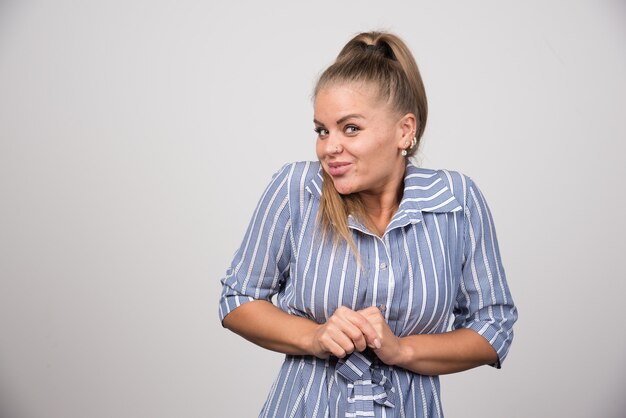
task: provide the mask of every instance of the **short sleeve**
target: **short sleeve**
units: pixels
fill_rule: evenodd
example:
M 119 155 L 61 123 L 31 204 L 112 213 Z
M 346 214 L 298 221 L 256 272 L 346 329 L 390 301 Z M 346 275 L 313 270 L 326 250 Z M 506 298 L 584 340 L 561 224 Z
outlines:
M 492 216 L 484 197 L 473 181 L 466 177 L 464 213 L 465 218 L 464 239 L 464 257 L 460 290 L 457 296 L 454 313 L 455 317 L 453 329 L 468 328 L 475 331 L 486 339 L 496 350 L 499 360 L 494 366 L 499 368 L 508 353 L 513 337 L 513 324 L 517 321 L 518 314 L 510 293 L 501 259 Z
M 289 176 L 291 165 L 286 165 L 273 176 L 272 180 L 265 190 L 256 208 L 245 234 L 243 241 L 235 254 L 231 264 L 221 282 L 223 287 L 219 305 L 219 314 L 221 322 L 233 310 L 245 303 L 255 300 L 271 300 L 272 296 L 278 292 L 289 272 L 291 252 L 291 221 L 289 213 Z

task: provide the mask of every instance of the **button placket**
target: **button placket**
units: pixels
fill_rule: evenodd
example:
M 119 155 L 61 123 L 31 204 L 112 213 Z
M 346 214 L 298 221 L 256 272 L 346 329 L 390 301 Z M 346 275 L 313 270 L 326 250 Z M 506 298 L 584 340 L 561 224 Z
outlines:
M 377 239 L 378 253 L 378 259 L 377 272 L 378 276 L 376 294 L 375 305 L 380 311 L 382 315 L 386 318 L 388 317 L 388 297 L 390 289 L 389 287 L 391 276 L 389 253 L 385 239 L 378 237 Z

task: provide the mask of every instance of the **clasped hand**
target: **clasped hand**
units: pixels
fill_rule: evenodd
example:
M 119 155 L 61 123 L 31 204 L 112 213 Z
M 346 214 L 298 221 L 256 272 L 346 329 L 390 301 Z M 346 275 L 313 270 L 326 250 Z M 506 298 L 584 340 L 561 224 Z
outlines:
M 371 307 L 358 311 L 342 306 L 336 310 L 327 322 L 318 326 L 313 336 L 312 351 L 315 356 L 325 359 L 332 355 L 341 358 L 355 351 L 361 352 L 367 347 L 371 348 L 383 363 L 391 365 L 397 362 L 401 348 L 401 339 L 394 335 L 381 313 L 377 307 Z

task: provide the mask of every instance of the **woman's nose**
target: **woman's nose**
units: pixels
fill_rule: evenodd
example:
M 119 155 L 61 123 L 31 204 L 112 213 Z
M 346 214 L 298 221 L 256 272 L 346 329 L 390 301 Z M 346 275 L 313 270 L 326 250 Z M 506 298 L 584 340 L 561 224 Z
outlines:
M 339 134 L 335 133 L 336 134 L 329 134 L 326 144 L 326 152 L 329 154 L 340 154 L 343 150 L 342 142 L 340 138 Z

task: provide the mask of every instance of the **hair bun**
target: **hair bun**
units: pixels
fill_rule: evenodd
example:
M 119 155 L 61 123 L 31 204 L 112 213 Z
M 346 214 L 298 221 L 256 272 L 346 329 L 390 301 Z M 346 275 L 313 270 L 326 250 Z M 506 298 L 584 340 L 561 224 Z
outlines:
M 367 52 L 376 54 L 388 59 L 397 60 L 395 55 L 392 49 L 386 41 L 380 41 L 375 44 L 371 44 L 363 43 L 361 44 L 363 49 Z

